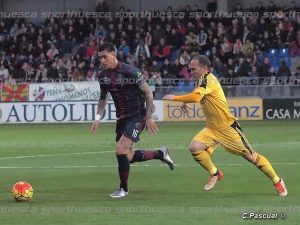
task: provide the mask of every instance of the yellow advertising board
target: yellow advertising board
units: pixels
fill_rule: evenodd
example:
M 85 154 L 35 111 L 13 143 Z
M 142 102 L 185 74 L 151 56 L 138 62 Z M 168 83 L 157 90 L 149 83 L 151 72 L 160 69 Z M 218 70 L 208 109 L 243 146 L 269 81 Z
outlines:
M 255 97 L 249 98 L 229 98 L 227 99 L 230 110 L 232 114 L 240 120 L 263 120 L 263 102 L 261 98 Z M 183 112 L 180 107 L 183 104 L 179 102 L 167 101 L 163 101 L 163 121 L 205 121 L 205 116 L 201 107 L 200 103 L 189 103 L 188 105 L 189 109 L 187 114 Z

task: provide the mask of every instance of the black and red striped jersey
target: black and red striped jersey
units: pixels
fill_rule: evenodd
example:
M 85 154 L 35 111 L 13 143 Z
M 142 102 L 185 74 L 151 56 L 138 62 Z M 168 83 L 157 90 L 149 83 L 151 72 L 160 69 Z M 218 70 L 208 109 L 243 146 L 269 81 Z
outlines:
M 145 82 L 143 75 L 139 69 L 133 66 L 129 65 L 125 63 L 119 62 L 115 69 L 103 69 L 99 74 L 99 81 L 101 92 L 100 99 L 105 99 L 108 92 L 110 93 L 114 102 L 116 109 L 116 115 L 118 119 L 122 118 L 126 118 L 133 115 L 146 112 L 145 101 L 145 97 L 143 92 L 138 87 Z

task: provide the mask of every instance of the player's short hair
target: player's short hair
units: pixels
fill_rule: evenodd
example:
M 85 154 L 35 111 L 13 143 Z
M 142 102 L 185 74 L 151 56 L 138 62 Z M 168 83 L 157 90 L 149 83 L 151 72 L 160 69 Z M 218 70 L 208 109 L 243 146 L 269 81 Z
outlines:
M 98 51 L 101 51 L 99 52 L 104 51 L 111 52 L 115 52 L 115 48 L 113 44 L 114 43 L 108 42 L 103 42 L 105 43 L 101 44 Z
M 198 61 L 200 65 L 207 66 L 209 68 L 211 67 L 211 63 L 209 59 L 204 55 L 197 55 L 193 56 L 192 60 L 196 60 Z

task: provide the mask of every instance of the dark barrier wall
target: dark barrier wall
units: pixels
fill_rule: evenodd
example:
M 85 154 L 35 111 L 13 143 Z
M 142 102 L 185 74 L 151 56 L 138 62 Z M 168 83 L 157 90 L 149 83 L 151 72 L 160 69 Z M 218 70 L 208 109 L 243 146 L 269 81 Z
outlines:
M 300 119 L 300 98 L 296 98 L 294 99 L 264 99 L 263 101 L 264 115 L 264 119 Z

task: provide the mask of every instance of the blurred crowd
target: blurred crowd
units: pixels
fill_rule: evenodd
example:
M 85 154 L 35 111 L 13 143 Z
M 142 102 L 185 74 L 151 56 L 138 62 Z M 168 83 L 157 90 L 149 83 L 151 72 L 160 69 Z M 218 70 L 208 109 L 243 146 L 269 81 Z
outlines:
M 231 12 L 236 16 L 217 16 L 217 1 L 211 0 L 207 5 L 206 9 L 201 9 L 196 5 L 187 5 L 178 9 L 168 7 L 164 16 L 155 16 L 158 11 L 137 14 L 131 17 L 116 17 L 112 14 L 99 18 L 88 18 L 83 16 L 58 18 L 50 17 L 40 24 L 35 24 L 26 19 L 0 19 L 0 82 L 9 83 L 19 82 L 74 81 L 90 81 L 97 80 L 97 76 L 100 66 L 97 49 L 99 45 L 105 41 L 113 42 L 120 60 L 140 68 L 147 80 L 158 86 L 165 85 L 171 79 L 182 79 L 189 81 L 191 77 L 187 66 L 193 54 L 204 54 L 208 56 L 212 63 L 211 71 L 220 78 L 257 77 L 287 77 L 300 75 L 300 65 L 293 65 L 293 59 L 300 56 L 300 6 L 293 1 L 284 7 L 275 5 L 273 1 L 264 6 L 259 0 L 253 8 L 244 8 L 239 2 Z M 102 0 L 95 8 L 95 12 L 110 12 L 109 6 Z M 130 12 L 130 10 L 121 7 L 118 12 Z M 85 12 L 79 9 L 79 15 Z M 183 12 L 183 14 L 174 14 L 174 12 Z M 290 70 L 293 66 L 296 70 Z

